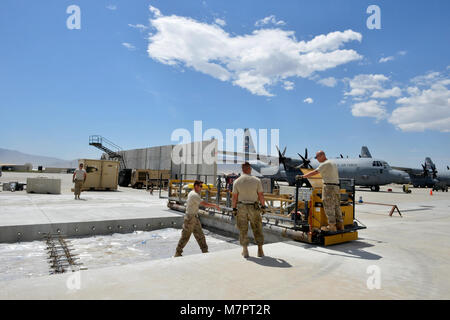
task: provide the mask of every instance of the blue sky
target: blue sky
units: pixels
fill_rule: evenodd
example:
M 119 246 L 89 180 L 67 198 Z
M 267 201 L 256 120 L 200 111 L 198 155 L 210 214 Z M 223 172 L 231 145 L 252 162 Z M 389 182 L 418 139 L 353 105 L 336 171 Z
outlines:
M 426 155 L 432 157 L 439 170 L 450 163 L 450 96 L 449 91 L 450 23 L 448 17 L 450 1 L 335 1 L 171 1 L 37 1 L 5 0 L 0 2 L 0 108 L 2 116 L 0 147 L 29 153 L 69 159 L 100 156 L 100 152 L 88 145 L 89 134 L 101 134 L 126 149 L 169 144 L 172 131 L 178 128 L 193 130 L 193 120 L 202 120 L 204 129 L 251 128 L 280 129 L 280 143 L 292 157 L 306 147 L 311 151 L 323 149 L 332 157 L 341 154 L 357 157 L 362 145 L 367 145 L 374 156 L 382 158 L 394 165 L 419 167 Z M 67 7 L 74 4 L 81 8 L 81 30 L 70 30 L 66 27 Z M 381 30 L 367 29 L 367 7 L 374 4 L 381 8 Z M 284 46 L 304 48 L 303 55 L 284 57 Z M 337 58 L 335 65 L 328 66 L 329 58 L 321 59 L 323 53 Z M 293 74 L 286 66 L 298 68 Z

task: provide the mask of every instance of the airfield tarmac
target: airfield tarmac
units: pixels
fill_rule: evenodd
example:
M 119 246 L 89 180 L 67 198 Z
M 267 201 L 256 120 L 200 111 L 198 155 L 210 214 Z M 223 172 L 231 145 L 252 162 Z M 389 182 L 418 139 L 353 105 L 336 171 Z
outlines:
M 384 186 L 379 193 L 357 188 L 357 198 L 362 196 L 364 201 L 398 205 L 403 217 L 396 213 L 391 217 L 387 216 L 391 208 L 377 205 L 357 204 L 355 217 L 368 228 L 359 232 L 359 240 L 326 248 L 293 241 L 279 242 L 265 245 L 266 257 L 256 258 L 256 246 L 249 247 L 251 258 L 247 260 L 240 257 L 240 247 L 232 240 L 217 238 L 228 245 L 212 246 L 209 254 L 199 254 L 194 239 L 190 240 L 191 252 L 180 258 L 168 258 L 169 254 L 138 259 L 127 259 L 124 264 L 111 263 L 81 271 L 79 289 L 68 286 L 71 274 L 45 275 L 0 280 L 0 299 L 254 299 L 450 299 L 450 193 L 434 192 L 433 196 L 429 196 L 430 189 L 412 189 L 412 194 L 404 194 L 399 186 Z M 41 216 L 47 219 L 101 219 L 113 214 L 115 219 L 122 215 L 143 217 L 180 216 L 166 207 L 165 201 L 142 190 L 119 188 L 119 192 L 84 192 L 80 202 L 71 199 L 71 175 L 61 174 L 47 174 L 46 176 L 62 178 L 63 193 L 59 195 L 36 195 L 23 192 L 0 192 L 0 227 L 9 224 L 26 223 Z M 0 182 L 13 181 L 25 182 L 27 176 L 45 175 L 4 172 Z M 95 253 L 100 255 L 105 248 L 99 247 Z M 165 246 L 165 252 L 171 252 L 172 247 Z M 394 192 L 386 192 L 387 188 L 392 188 Z M 30 261 L 37 258 L 31 254 Z M 14 259 L 11 250 L 8 256 Z M 20 263 L 27 263 L 25 258 Z M 210 236 L 217 239 L 212 232 Z

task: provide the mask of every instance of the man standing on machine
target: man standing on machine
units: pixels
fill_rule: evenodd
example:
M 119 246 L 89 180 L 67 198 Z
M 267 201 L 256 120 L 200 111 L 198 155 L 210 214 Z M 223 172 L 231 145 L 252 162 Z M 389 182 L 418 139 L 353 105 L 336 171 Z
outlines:
M 296 176 L 297 179 L 308 178 L 320 173 L 322 177 L 323 181 L 322 199 L 324 208 L 328 221 L 328 225 L 321 228 L 324 231 L 331 231 L 344 230 L 343 219 L 340 204 L 340 190 L 338 170 L 336 164 L 326 158 L 325 152 L 321 150 L 316 153 L 316 159 L 319 161 L 320 165 L 314 170 L 305 175 L 300 175 Z

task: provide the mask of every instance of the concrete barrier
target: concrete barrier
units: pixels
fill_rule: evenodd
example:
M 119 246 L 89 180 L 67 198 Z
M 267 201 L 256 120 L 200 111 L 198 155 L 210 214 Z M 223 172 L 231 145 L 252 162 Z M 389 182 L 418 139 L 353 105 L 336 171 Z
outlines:
M 61 194 L 61 179 L 52 179 L 44 177 L 39 177 L 35 178 L 27 178 L 27 193 L 50 194 Z

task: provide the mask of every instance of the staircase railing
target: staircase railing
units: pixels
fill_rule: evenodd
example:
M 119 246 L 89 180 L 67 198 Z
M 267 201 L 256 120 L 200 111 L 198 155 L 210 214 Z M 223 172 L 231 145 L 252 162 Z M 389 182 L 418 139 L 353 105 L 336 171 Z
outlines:
M 99 135 L 92 135 L 90 136 L 89 137 L 89 145 L 91 145 L 99 149 L 108 154 L 109 157 L 113 159 L 118 159 L 120 162 L 121 169 L 125 169 L 127 167 L 126 165 L 126 161 L 123 153 L 120 153 L 123 151 L 121 147 L 109 140 Z

